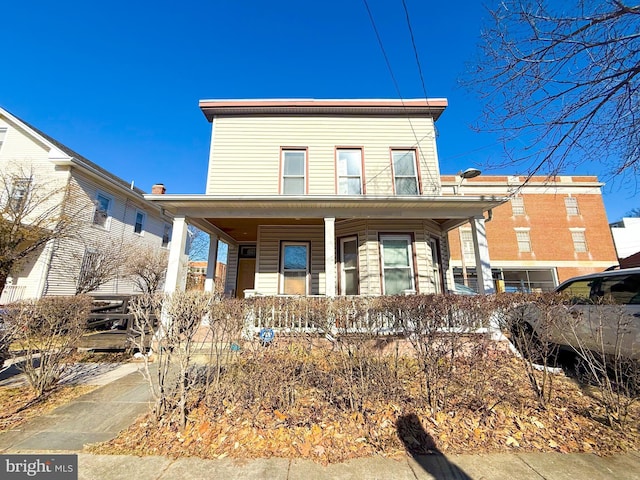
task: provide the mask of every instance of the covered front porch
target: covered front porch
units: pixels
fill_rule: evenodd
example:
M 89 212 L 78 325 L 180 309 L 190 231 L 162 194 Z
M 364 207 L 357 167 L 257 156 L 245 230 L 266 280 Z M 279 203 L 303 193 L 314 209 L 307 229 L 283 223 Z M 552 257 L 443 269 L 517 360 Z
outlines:
M 386 295 L 420 293 L 445 293 L 453 288 L 453 276 L 449 266 L 448 231 L 467 222 L 471 222 L 477 262 L 480 267 L 478 290 L 484 294 L 494 291 L 485 227 L 484 213 L 503 202 L 499 197 L 462 197 L 422 196 L 418 197 L 320 196 L 259 196 L 219 197 L 208 195 L 146 195 L 147 199 L 156 202 L 175 217 L 165 289 L 168 293 L 184 287 L 184 267 L 182 259 L 187 245 L 187 227 L 190 223 L 211 236 L 205 290 L 213 290 L 214 273 L 219 239 L 229 245 L 225 294 L 240 298 L 257 295 L 318 295 L 330 297 L 338 295 Z

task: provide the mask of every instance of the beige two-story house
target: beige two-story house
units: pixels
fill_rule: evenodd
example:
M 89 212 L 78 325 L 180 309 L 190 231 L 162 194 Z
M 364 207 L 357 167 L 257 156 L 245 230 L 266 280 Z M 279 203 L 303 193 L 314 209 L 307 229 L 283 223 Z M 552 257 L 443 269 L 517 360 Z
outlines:
M 203 100 L 199 106 L 212 127 L 206 194 L 199 195 L 146 195 L 147 199 L 163 207 L 174 216 L 173 237 L 166 287 L 170 290 L 184 286 L 178 259 L 187 239 L 186 225 L 193 224 L 211 235 L 209 265 L 215 265 L 217 241 L 224 240 L 229 246 L 226 293 L 238 297 L 249 295 L 380 295 L 446 292 L 454 283 L 449 271 L 448 231 L 471 221 L 479 265 L 484 266 L 480 289 L 490 292 L 493 287 L 483 214 L 505 199 L 488 196 L 446 196 L 442 193 L 434 124 L 448 105 L 445 99 L 379 100 Z M 206 274 L 211 289 L 213 269 Z
M 18 202 L 37 191 L 47 199 L 33 209 L 36 215 L 40 209 L 50 211 L 52 216 L 64 215 L 70 218 L 75 226 L 68 236 L 51 240 L 41 249 L 29 257 L 12 272 L 0 294 L 0 305 L 14 301 L 51 295 L 74 295 L 78 286 L 91 272 L 93 266 L 105 256 L 126 253 L 139 247 L 169 251 L 173 218 L 162 211 L 160 207 L 145 200 L 143 191 L 90 161 L 18 117 L 0 107 L 0 202 Z M 125 265 L 119 265 L 114 275 L 95 289 L 94 293 L 109 294 L 126 294 L 139 292 L 125 272 Z M 29 215 L 24 222 L 29 224 Z

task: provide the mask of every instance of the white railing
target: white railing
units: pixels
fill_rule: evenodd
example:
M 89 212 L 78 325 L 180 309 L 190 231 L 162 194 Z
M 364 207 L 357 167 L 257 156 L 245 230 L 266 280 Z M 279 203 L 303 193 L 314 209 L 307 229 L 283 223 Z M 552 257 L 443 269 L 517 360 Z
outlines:
M 6 285 L 0 296 L 0 305 L 2 305 L 17 301 L 23 299 L 26 291 L 26 286 Z

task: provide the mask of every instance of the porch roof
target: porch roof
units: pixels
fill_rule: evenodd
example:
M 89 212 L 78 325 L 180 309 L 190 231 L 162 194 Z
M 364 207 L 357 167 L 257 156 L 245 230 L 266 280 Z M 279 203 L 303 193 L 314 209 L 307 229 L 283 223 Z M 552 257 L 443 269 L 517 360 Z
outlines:
M 448 231 L 467 222 L 469 218 L 480 216 L 506 201 L 508 197 L 488 196 L 382 196 L 360 195 L 356 196 L 318 195 L 291 196 L 287 195 L 267 196 L 263 195 L 219 196 L 197 194 L 153 195 L 145 195 L 145 199 L 157 204 L 171 214 L 189 218 L 189 222 L 206 231 L 217 230 L 225 220 L 252 219 L 277 220 L 288 224 L 293 221 L 320 220 L 326 217 L 333 217 L 337 219 L 355 219 L 359 218 L 380 219 L 429 219 L 439 224 L 443 231 Z

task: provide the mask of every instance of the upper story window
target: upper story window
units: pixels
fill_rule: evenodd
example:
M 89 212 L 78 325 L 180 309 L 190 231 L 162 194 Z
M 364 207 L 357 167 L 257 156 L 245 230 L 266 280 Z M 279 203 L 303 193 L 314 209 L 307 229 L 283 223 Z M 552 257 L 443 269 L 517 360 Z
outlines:
M 282 193 L 292 195 L 302 195 L 306 193 L 306 187 L 307 153 L 306 149 L 283 149 L 281 162 L 282 182 Z
M 530 235 L 529 229 L 516 229 L 516 236 L 518 244 L 518 251 L 521 253 L 526 253 L 532 251 Z
M 351 195 L 358 195 L 363 193 L 362 170 L 362 149 L 337 149 L 337 156 L 338 188 L 338 194 Z
M 167 247 L 168 247 L 170 242 L 172 230 L 171 229 L 171 225 L 167 224 L 164 224 L 163 230 L 162 243 L 162 247 L 166 248 Z
M 571 229 L 571 233 L 575 252 L 579 253 L 588 251 L 585 232 L 584 229 Z
M 395 192 L 396 195 L 419 195 L 419 190 L 418 171 L 416 161 L 416 154 L 415 150 L 392 150 L 392 163 Z
M 146 214 L 143 212 L 137 209 L 136 214 L 134 226 L 134 232 L 137 234 L 142 234 L 144 230 L 144 227 L 146 218 Z
M 566 213 L 569 216 L 575 216 L 579 215 L 579 211 L 577 198 L 573 197 L 566 197 L 564 200 L 565 203 Z
M 18 178 L 14 178 L 11 189 L 10 198 L 10 206 L 14 213 L 20 212 L 24 207 L 28 197 L 31 186 L 32 180 L 30 177 L 22 177 Z
M 6 136 L 7 128 L 1 127 L 0 128 L 0 151 L 2 148 L 2 146 L 4 142 L 4 140 Z
M 513 197 L 511 199 L 512 215 L 515 216 L 520 216 L 525 215 L 525 210 L 524 201 L 523 197 Z
M 113 200 L 111 197 L 101 193 L 97 193 L 95 203 L 95 208 L 93 220 L 93 224 L 108 229 L 110 224 L 110 219 Z

